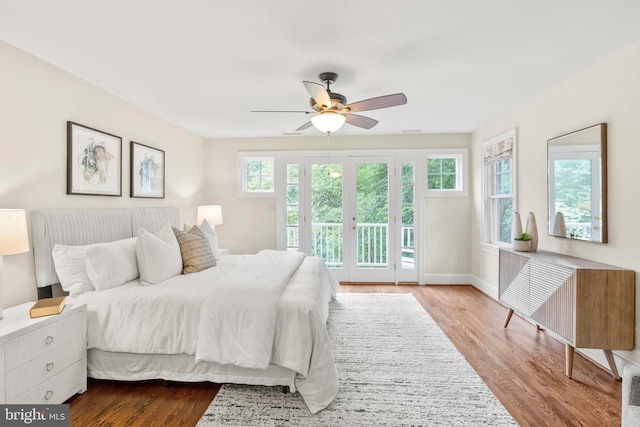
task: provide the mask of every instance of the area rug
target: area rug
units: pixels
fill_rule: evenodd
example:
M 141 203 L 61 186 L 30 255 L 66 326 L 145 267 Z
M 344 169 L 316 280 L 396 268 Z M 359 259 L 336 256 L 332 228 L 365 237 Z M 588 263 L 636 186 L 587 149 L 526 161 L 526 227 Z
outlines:
M 410 294 L 351 294 L 339 293 L 336 301 L 331 302 L 328 326 L 334 357 L 338 368 L 340 387 L 337 398 L 329 407 L 315 415 L 310 415 L 298 393 L 283 393 L 281 387 L 224 385 L 197 426 L 384 426 L 508 426 L 517 425 L 509 413 L 414 297 Z

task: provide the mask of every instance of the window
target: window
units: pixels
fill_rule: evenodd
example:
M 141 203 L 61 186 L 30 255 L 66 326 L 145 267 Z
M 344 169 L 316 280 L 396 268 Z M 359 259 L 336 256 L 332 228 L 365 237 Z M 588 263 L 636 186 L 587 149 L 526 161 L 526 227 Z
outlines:
M 450 158 L 442 157 L 440 158 L 429 158 L 427 162 L 428 184 L 428 190 L 453 190 L 457 189 L 457 163 L 455 158 Z
M 241 176 L 238 182 L 242 183 L 239 193 L 239 195 L 250 196 L 274 196 L 275 184 L 274 174 L 275 170 L 274 157 L 268 156 L 259 156 L 241 155 L 241 166 L 239 169 Z
M 465 172 L 464 174 L 467 150 L 452 150 L 442 151 L 432 150 L 427 155 L 427 183 L 426 190 L 428 196 L 467 196 L 466 184 L 464 180 Z
M 516 210 L 515 203 L 515 165 L 514 156 L 516 136 L 516 130 L 514 129 L 486 141 L 482 144 L 483 170 L 483 199 L 484 205 L 485 243 L 499 246 L 511 243 L 511 231 L 513 219 L 513 214 Z
M 402 164 L 401 173 L 401 211 L 402 215 L 401 242 L 401 267 L 404 269 L 415 269 L 415 213 L 416 209 L 415 200 L 415 167 L 414 163 L 407 162 Z
M 300 164 L 286 164 L 286 179 L 287 183 L 286 190 L 286 249 L 289 251 L 296 251 L 300 250 Z

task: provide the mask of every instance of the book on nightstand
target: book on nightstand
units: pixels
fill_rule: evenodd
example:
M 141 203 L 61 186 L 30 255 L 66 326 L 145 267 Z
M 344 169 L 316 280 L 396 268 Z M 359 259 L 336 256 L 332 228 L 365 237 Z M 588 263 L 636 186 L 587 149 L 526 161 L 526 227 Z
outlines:
M 66 303 L 66 298 L 65 296 L 59 297 L 40 299 L 34 304 L 30 310 L 30 317 L 32 318 L 45 316 L 59 314 L 63 309 Z

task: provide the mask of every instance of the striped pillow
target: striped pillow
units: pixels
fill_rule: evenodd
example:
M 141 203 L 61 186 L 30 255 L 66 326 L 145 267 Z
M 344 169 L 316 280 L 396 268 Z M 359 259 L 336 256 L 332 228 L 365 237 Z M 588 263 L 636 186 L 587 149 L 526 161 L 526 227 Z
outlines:
M 174 228 L 173 229 L 180 247 L 183 264 L 183 274 L 189 274 L 207 269 L 216 265 L 216 260 L 207 236 L 195 225 L 187 232 Z

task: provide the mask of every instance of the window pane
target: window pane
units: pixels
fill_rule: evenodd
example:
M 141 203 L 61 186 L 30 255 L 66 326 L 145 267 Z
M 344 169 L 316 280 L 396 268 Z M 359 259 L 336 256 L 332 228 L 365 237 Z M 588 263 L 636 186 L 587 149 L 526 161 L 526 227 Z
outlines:
M 250 191 L 259 191 L 260 187 L 259 185 L 260 183 L 259 177 L 253 176 L 248 176 L 247 179 L 247 190 Z
M 343 220 L 342 197 L 342 175 L 334 178 L 329 175 L 329 169 L 342 172 L 342 164 L 333 164 L 329 167 L 325 164 L 314 164 L 311 171 L 312 175 L 312 188 L 311 199 L 312 223 L 337 223 L 342 224 Z
M 441 159 L 428 159 L 427 162 L 427 170 L 428 174 L 437 174 L 441 173 Z
M 442 189 L 445 189 L 452 190 L 456 189 L 456 176 L 454 175 L 443 175 L 442 180 Z
M 311 168 L 311 195 L 310 193 L 312 224 L 311 247 L 312 255 L 322 257 L 329 268 L 340 268 L 343 264 L 343 254 L 342 250 L 343 230 L 342 187 L 343 181 L 341 164 L 314 164 Z M 339 172 L 339 176 L 333 177 L 329 175 L 329 171 Z
M 299 210 L 298 206 L 287 206 L 287 224 L 290 225 L 298 225 L 299 223 Z
M 273 176 L 265 176 L 267 177 L 262 177 L 260 188 L 261 191 L 271 191 L 274 189 L 274 185 Z
M 433 158 L 427 160 L 427 189 L 432 190 L 457 190 L 458 158 Z
M 287 227 L 287 246 L 291 248 L 291 247 L 295 247 L 295 248 L 299 247 L 299 233 L 300 231 L 298 227 Z
M 441 189 L 441 176 L 437 175 L 428 175 L 428 189 Z
M 512 214 L 512 200 L 511 196 L 506 198 L 498 198 L 494 199 L 494 217 L 496 220 L 496 234 L 495 238 L 500 241 L 506 243 L 511 243 Z
M 444 173 L 455 174 L 456 172 L 456 159 L 442 159 L 442 172 Z
M 414 185 L 409 184 L 406 184 L 402 185 L 402 203 L 405 204 L 413 204 L 414 202 Z
M 287 167 L 287 182 L 290 183 L 299 183 L 299 165 L 297 164 L 288 164 Z
M 512 191 L 511 186 L 511 173 L 501 173 L 496 175 L 495 179 L 496 181 L 496 189 L 495 194 L 502 195 L 511 194 Z
M 299 187 L 296 183 L 296 185 L 287 185 L 287 204 L 298 204 L 299 202 Z
M 245 165 L 245 173 L 246 191 L 273 191 L 274 187 L 274 162 L 273 158 L 254 158 L 250 159 L 247 159 Z
M 402 182 L 414 182 L 414 164 L 412 163 L 404 163 L 402 167 Z
M 403 206 L 402 209 L 402 223 L 404 226 L 409 225 L 414 225 L 414 207 L 412 206 Z
M 385 163 L 362 163 L 357 165 L 356 175 L 357 174 L 356 188 L 357 218 L 358 223 L 366 223 L 383 224 L 388 222 L 388 205 L 389 201 L 388 178 L 388 165 Z

